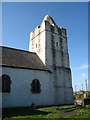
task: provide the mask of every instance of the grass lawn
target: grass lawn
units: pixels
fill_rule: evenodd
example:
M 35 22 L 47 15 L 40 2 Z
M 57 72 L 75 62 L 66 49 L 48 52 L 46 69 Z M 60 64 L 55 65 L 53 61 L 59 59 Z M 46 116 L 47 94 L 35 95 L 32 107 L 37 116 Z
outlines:
M 27 120 L 32 119 L 30 120 L 38 119 L 36 120 L 45 119 L 47 118 L 48 120 L 52 119 L 51 120 L 61 119 L 59 118 L 63 119 L 62 118 L 64 119 L 69 118 L 73 120 L 74 118 L 76 119 L 77 117 L 77 119 L 81 118 L 84 119 L 84 120 L 89 118 L 90 109 L 90 105 L 89 107 L 87 106 L 84 108 L 74 108 L 74 106 L 72 105 L 67 105 L 63 106 L 57 106 L 47 107 L 43 107 L 39 108 L 41 107 L 36 108 L 36 111 L 33 112 L 29 107 L 21 108 L 14 108 L 4 109 L 3 112 L 3 118 L 4 116 L 3 120 Z

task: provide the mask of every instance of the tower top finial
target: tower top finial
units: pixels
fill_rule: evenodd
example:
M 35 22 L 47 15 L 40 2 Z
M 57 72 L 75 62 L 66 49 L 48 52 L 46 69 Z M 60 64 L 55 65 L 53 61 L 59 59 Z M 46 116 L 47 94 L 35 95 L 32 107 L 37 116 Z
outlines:
M 46 15 L 49 15 L 48 10 L 47 8 L 46 11 Z

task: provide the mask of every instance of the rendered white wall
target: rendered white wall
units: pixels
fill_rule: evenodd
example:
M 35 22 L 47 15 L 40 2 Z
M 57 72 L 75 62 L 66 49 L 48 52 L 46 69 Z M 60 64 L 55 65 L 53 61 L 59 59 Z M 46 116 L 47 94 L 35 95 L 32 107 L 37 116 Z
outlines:
M 30 33 L 30 37 L 29 50 L 31 52 L 36 52 L 37 54 L 45 65 L 45 39 L 46 41 L 45 34 L 45 23 L 42 23 L 40 27 L 37 26 L 34 31 Z M 37 46 L 37 47 L 36 48 L 36 46 Z
M 8 68 L 4 67 L 2 73 L 5 74 L 9 75 L 11 79 L 11 92 L 9 93 L 3 93 L 2 100 L 3 100 L 2 103 L 3 107 L 10 107 L 29 106 L 32 104 L 30 103 L 35 103 L 35 105 L 49 105 L 53 104 L 53 100 L 52 83 L 51 75 L 50 73 L 46 71 L 30 70 L 22 69 L 12 68 Z M 41 87 L 41 92 L 38 94 L 32 94 L 30 90 L 30 85 L 33 79 L 38 79 L 40 81 Z

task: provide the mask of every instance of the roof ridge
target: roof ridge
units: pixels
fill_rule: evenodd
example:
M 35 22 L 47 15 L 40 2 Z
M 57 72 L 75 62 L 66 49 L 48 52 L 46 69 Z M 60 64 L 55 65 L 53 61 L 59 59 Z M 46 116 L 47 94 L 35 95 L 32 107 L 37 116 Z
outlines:
M 18 51 L 21 51 L 29 53 L 36 54 L 35 52 L 32 52 L 25 50 L 14 48 L 4 46 L 0 46 L 2 48 L 10 49 Z

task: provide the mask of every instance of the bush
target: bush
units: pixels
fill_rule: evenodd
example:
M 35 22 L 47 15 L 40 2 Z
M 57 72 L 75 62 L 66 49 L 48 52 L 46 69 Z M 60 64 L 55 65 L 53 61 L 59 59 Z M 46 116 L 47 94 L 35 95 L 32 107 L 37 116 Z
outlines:
M 90 90 L 87 94 L 87 97 L 90 97 Z

